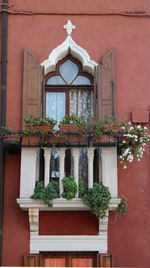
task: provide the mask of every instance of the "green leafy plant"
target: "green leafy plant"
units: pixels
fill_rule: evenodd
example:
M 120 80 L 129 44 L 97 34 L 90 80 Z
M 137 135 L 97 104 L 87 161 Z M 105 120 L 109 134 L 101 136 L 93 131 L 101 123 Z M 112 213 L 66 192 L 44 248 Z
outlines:
M 101 183 L 94 183 L 93 188 L 91 188 L 87 190 L 84 189 L 83 183 L 81 184 L 80 185 L 80 191 L 83 196 L 82 195 L 83 202 L 87 204 L 90 208 L 91 212 L 97 217 L 100 218 L 104 218 L 108 209 L 110 198 L 111 200 L 111 196 L 108 187 L 105 186 Z
M 63 182 L 63 186 L 64 190 L 62 194 L 62 197 L 68 199 L 66 200 L 70 200 L 76 196 L 77 192 L 77 187 L 74 177 L 70 175 L 69 177 L 64 177 L 63 181 L 61 182 Z
M 59 183 L 54 181 L 50 181 L 46 188 L 44 187 L 44 183 L 43 181 L 40 181 L 36 182 L 34 193 L 31 197 L 31 198 L 36 199 L 42 199 L 46 205 L 48 205 L 50 208 L 52 205 L 51 200 L 56 199 L 54 198 L 58 198 L 60 197 L 59 192 Z
M 122 198 L 122 199 L 119 205 L 118 204 L 118 208 L 117 212 L 118 214 L 122 214 L 122 215 L 127 213 L 127 208 L 128 204 L 127 203 L 127 199 L 126 198 Z
M 38 134 L 38 133 L 30 131 L 27 129 L 22 129 L 22 135 L 25 136 L 30 136 L 28 135 L 33 136 L 37 136 Z
M 136 159 L 140 162 L 142 158 L 145 150 L 146 143 L 149 142 L 149 136 L 146 132 L 147 128 L 146 127 L 142 127 L 139 125 L 131 126 L 131 125 L 130 121 L 129 123 L 125 123 L 124 126 L 121 127 L 121 139 L 118 144 L 118 151 L 119 155 L 118 159 L 121 160 L 121 164 L 122 163 L 124 168 L 127 168 L 127 164 L 129 161 L 129 163 L 133 162 L 134 159 Z
M 78 185 L 79 190 L 79 194 L 82 198 L 83 196 L 87 191 L 87 186 L 85 186 L 85 184 L 83 180 L 81 179 L 79 179 L 79 187 Z
M 95 136 L 99 137 L 100 138 L 104 135 L 102 134 L 109 133 L 111 135 L 116 134 L 120 129 L 122 125 L 122 123 L 114 117 L 110 117 L 109 119 L 109 117 L 104 120 L 97 120 L 95 123 L 94 130 Z
M 0 129 L 0 135 L 4 136 L 12 133 L 10 132 L 12 131 L 11 128 L 10 128 L 6 126 L 1 126 Z
M 35 117 L 27 118 L 23 118 L 23 119 L 26 123 L 32 127 L 35 125 L 39 125 L 37 126 L 44 125 L 51 125 L 55 126 L 57 123 L 57 121 L 52 118 L 50 118 L 46 116 L 40 117 L 41 116 L 37 116 Z
M 84 116 L 80 116 L 80 117 L 75 114 L 73 114 L 69 116 L 67 115 L 65 115 L 60 122 L 61 125 L 66 125 L 64 124 L 69 125 L 67 124 L 71 125 L 69 124 L 79 125 L 77 126 L 81 125 L 85 126 L 86 124 L 86 118 Z

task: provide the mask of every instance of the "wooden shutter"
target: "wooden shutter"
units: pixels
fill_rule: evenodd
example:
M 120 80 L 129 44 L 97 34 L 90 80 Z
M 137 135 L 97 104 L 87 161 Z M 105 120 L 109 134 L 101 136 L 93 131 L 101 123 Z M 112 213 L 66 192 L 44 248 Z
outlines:
M 22 118 L 25 117 L 39 116 L 42 115 L 42 91 L 41 93 L 42 85 L 42 66 L 38 65 L 37 62 L 36 56 L 32 53 L 26 48 L 24 48 L 24 61 L 23 80 L 23 93 L 22 112 Z M 22 120 L 22 128 L 23 126 L 24 128 L 25 124 Z
M 39 263 L 39 254 L 26 254 L 28 255 L 24 255 L 24 266 L 27 267 L 36 267 L 40 266 Z
M 97 87 L 97 67 L 95 67 L 94 72 L 94 117 L 97 118 L 98 118 L 98 102 Z
M 114 259 L 112 254 L 99 254 L 99 257 L 100 267 L 114 267 Z
M 114 116 L 116 115 L 115 93 L 115 48 L 113 48 L 102 57 L 102 64 L 100 64 L 97 68 L 97 87 L 98 107 L 98 112 L 99 118 L 103 119 L 107 117 Z

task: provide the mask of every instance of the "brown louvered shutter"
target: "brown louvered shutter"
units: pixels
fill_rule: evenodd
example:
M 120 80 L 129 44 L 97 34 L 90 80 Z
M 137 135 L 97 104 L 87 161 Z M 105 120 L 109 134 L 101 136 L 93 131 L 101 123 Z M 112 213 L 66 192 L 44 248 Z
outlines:
M 94 72 L 94 117 L 97 118 L 98 118 L 98 103 L 97 96 L 98 98 L 97 93 L 97 67 L 95 67 Z
M 100 267 L 114 267 L 114 259 L 112 254 L 107 253 L 105 254 L 99 254 Z
M 36 267 L 40 266 L 39 259 L 39 254 L 27 254 L 25 255 L 24 256 L 24 267 Z
M 98 65 L 97 70 L 97 84 L 98 110 L 98 114 L 99 118 L 104 119 L 107 117 L 114 116 L 116 115 L 115 90 L 115 48 L 113 48 L 102 57 L 102 64 Z
M 37 62 L 36 56 L 26 48 L 24 48 L 24 61 L 23 80 L 23 92 L 22 111 L 22 118 L 25 117 L 30 117 L 42 115 L 42 70 L 42 66 L 38 65 Z M 22 127 L 26 126 L 25 125 L 24 121 L 22 121 Z

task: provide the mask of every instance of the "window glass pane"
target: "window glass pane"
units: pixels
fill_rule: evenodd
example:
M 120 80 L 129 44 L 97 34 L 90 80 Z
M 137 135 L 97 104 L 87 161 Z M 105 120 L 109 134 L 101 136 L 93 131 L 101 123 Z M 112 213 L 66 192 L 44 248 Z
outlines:
M 65 115 L 66 111 L 66 93 L 64 92 L 47 92 L 46 95 L 46 114 L 47 116 L 52 118 L 58 121 L 58 125 L 59 123 L 64 115 Z
M 66 261 L 65 257 L 61 257 L 63 258 L 45 258 L 44 265 L 46 267 L 66 267 Z
M 62 65 L 61 63 L 59 70 L 60 70 L 60 73 L 64 79 L 67 83 L 68 84 L 70 84 L 77 75 L 78 73 L 78 69 L 79 71 L 78 65 L 77 65 L 73 62 L 70 60 L 65 61 Z
M 94 113 L 93 110 L 94 112 L 93 96 L 93 92 L 85 89 L 81 89 L 77 90 L 75 89 L 71 89 L 70 92 L 70 114 L 77 114 L 79 116 L 83 115 L 87 118 L 89 117 L 93 117 Z
M 71 84 L 74 85 L 91 85 L 91 82 L 87 77 L 80 75 L 74 80 L 75 81 Z
M 58 75 L 54 75 L 56 76 L 52 76 L 52 77 L 48 79 L 47 84 L 48 85 L 65 85 L 66 84 L 62 78 Z
M 50 178 L 59 178 L 59 154 L 58 150 L 54 149 L 52 149 L 51 154 L 50 169 Z
M 92 258 L 72 258 L 72 267 L 93 267 L 93 262 Z

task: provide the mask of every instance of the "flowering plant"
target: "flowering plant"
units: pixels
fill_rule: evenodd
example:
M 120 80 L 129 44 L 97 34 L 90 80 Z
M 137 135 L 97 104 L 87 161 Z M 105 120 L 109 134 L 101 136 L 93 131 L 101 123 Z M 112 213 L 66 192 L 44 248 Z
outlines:
M 136 158 L 139 162 L 143 156 L 143 154 L 145 150 L 145 148 L 144 148 L 146 144 L 149 140 L 149 136 L 146 132 L 147 128 L 146 126 L 142 127 L 139 125 L 131 126 L 131 125 L 130 121 L 129 123 L 124 123 L 121 128 L 121 139 L 119 142 L 118 147 L 120 156 L 119 157 L 124 168 L 127 168 L 127 162 L 133 162 L 134 158 Z

